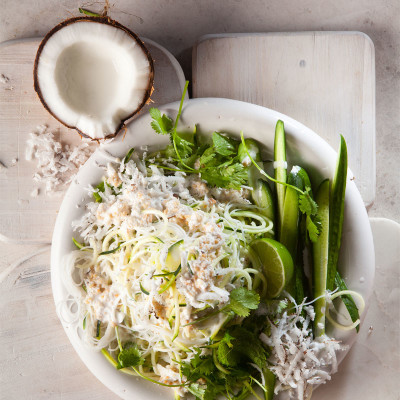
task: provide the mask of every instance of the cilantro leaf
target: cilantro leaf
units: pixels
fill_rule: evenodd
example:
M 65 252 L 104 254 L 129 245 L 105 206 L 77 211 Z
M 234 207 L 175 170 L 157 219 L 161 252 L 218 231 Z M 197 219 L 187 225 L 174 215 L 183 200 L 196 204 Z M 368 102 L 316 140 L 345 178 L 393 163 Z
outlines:
M 140 352 L 136 343 L 128 342 L 118 356 L 119 365 L 117 367 L 118 369 L 130 367 L 134 367 L 140 365 L 142 365 L 145 361 Z
M 240 163 L 234 163 L 233 165 L 231 160 L 230 162 L 221 164 L 215 168 L 200 170 L 201 175 L 202 179 L 206 180 L 208 184 L 213 186 L 225 188 L 230 189 L 234 189 L 239 190 L 243 184 L 247 183 L 247 169 Z
M 192 383 L 188 388 L 189 392 L 193 394 L 196 398 L 203 399 L 206 390 L 203 386 L 202 388 L 198 383 Z
M 237 152 L 236 150 L 238 146 L 237 142 L 235 140 L 223 135 L 222 134 L 218 132 L 214 132 L 212 135 L 213 144 L 214 146 L 215 152 L 222 155 L 223 156 L 229 156 L 234 154 Z
M 189 157 L 192 153 L 194 145 L 194 143 L 192 143 L 187 140 L 177 133 L 172 133 L 172 138 L 175 142 L 176 147 L 182 159 Z
M 171 118 L 164 114 L 162 116 L 160 110 L 156 108 L 151 108 L 149 111 L 150 115 L 152 119 L 151 125 L 155 132 L 161 134 L 165 135 L 170 133 L 173 127 L 173 122 Z
M 217 351 L 217 356 L 219 361 L 224 365 L 229 367 L 233 367 L 237 366 L 241 359 L 241 355 L 230 341 L 236 339 L 227 332 L 224 336 L 229 335 L 229 340 L 226 340 L 225 337 L 220 341 Z
M 246 329 L 240 326 L 235 326 L 231 331 L 232 336 L 234 336 L 236 340 L 234 342 L 234 347 L 236 351 L 241 353 L 244 357 L 249 359 L 261 368 L 265 367 L 266 357 L 266 351 L 261 342 L 257 334 Z
M 226 333 L 224 337 L 219 343 L 217 351 L 218 360 L 224 365 L 228 367 L 236 367 L 241 364 L 245 364 L 250 360 L 262 368 L 266 361 L 267 353 L 258 337 L 258 333 L 250 331 L 241 326 L 235 326 Z
M 299 195 L 299 207 L 301 212 L 309 216 L 314 215 L 316 215 L 318 210 L 318 206 L 311 196 L 310 192 L 311 188 L 310 187 L 306 187 L 305 191 Z
M 185 362 L 181 364 L 181 370 L 182 374 L 186 376 L 188 380 L 192 381 L 196 381 L 200 378 L 204 376 L 208 376 L 214 373 L 216 368 L 211 356 L 200 356 L 201 351 L 198 349 L 197 353 L 189 363 Z
M 255 291 L 247 289 L 243 287 L 241 287 L 233 290 L 230 294 L 230 298 L 229 309 L 236 313 L 237 315 L 242 317 L 246 317 L 250 314 L 250 310 L 257 309 L 260 301 L 260 297 Z
M 216 160 L 216 155 L 215 151 L 213 147 L 208 147 L 203 153 L 200 157 L 200 159 L 199 159 L 201 167 L 212 166 L 208 164 L 215 164 Z
M 306 226 L 310 239 L 312 242 L 316 242 L 320 233 L 322 228 L 322 224 L 318 214 L 317 215 L 311 216 L 307 216 L 306 219 Z
M 308 185 L 302 194 L 299 195 L 299 208 L 302 213 L 306 214 L 307 218 L 306 219 L 306 228 L 308 232 L 311 241 L 314 242 L 316 241 L 320 233 L 322 227 L 321 222 L 317 214 L 318 212 L 318 206 L 312 197 L 311 189 Z

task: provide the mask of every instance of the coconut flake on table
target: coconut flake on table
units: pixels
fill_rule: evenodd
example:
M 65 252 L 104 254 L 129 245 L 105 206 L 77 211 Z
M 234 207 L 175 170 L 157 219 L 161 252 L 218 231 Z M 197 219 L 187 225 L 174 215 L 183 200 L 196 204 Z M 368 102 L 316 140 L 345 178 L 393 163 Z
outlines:
M 65 186 L 71 182 L 75 176 L 81 165 L 83 165 L 92 153 L 92 149 L 88 143 L 82 142 L 79 146 L 73 147 L 64 145 L 55 138 L 55 134 L 49 130 L 47 126 L 41 125 L 36 128 L 35 132 L 30 133 L 30 138 L 26 143 L 26 160 L 31 161 L 36 160 L 36 171 L 32 178 L 37 182 L 45 185 L 45 193 L 50 194 L 65 189 Z

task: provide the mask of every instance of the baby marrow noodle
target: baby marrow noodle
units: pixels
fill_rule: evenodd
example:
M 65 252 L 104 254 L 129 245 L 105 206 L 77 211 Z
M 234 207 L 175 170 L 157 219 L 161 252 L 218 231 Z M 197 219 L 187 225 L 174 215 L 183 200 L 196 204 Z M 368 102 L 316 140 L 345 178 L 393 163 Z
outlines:
M 334 320 L 329 311 L 337 297 L 357 297 L 361 315 L 364 308 L 363 297 L 351 290 L 324 291 L 312 301 L 296 301 L 289 284 L 293 270 L 292 258 L 284 246 L 271 238 L 276 237 L 273 199 L 266 182 L 260 180 L 262 174 L 249 163 L 241 165 L 239 142 L 219 133 L 213 133 L 213 145 L 203 145 L 200 156 L 192 158 L 190 143 L 178 136 L 171 121 L 157 111 L 152 112 L 153 128 L 158 132 L 171 134 L 173 143 L 165 149 L 149 154 L 147 149 L 132 150 L 121 160 L 109 156 L 103 180 L 89 190 L 94 200 L 87 203 L 84 215 L 72 224 L 77 236 L 71 240 L 76 249 L 67 255 L 63 268 L 68 298 L 56 307 L 64 323 L 76 326 L 80 339 L 91 349 L 102 352 L 106 359 L 121 372 L 140 377 L 156 384 L 173 388 L 176 398 L 217 399 L 221 394 L 230 399 L 243 399 L 252 394 L 258 399 L 271 399 L 276 392 L 287 391 L 290 398 L 305 399 L 311 396 L 313 385 L 325 383 L 337 369 L 336 353 L 347 348 L 338 341 L 324 334 L 317 337 L 313 336 L 314 302 L 325 296 L 326 301 L 326 318 L 337 328 L 348 330 L 358 327 L 360 318 L 346 326 Z M 254 244 L 265 240 L 263 249 L 275 260 L 266 260 Z M 249 153 L 245 147 L 241 153 L 244 160 Z M 257 147 L 253 142 L 252 150 L 258 158 Z
M 195 353 L 191 349 L 209 344 L 210 338 L 216 336 L 228 317 L 218 313 L 199 324 L 192 324 L 206 309 L 217 310 L 228 304 L 230 291 L 238 287 L 265 290 L 266 281 L 258 265 L 251 265 L 248 246 L 254 234 L 262 235 L 273 230 L 273 222 L 260 213 L 260 209 L 249 201 L 248 191 L 219 190 L 219 195 L 210 196 L 209 189 L 200 179 L 186 177 L 180 172 L 165 177 L 163 170 L 153 166 L 147 167 L 144 158 L 135 153 L 127 164 L 108 164 L 103 193 L 99 192 L 102 202 L 92 202 L 87 205 L 88 211 L 74 226 L 79 232 L 84 243 L 80 249 L 70 253 L 66 263 L 66 286 L 79 305 L 81 333 L 86 344 L 97 350 L 105 348 L 112 354 L 117 351 L 117 334 L 122 343 L 134 340 L 146 362 L 136 368 L 140 374 L 167 384 L 182 384 L 178 361 L 189 361 Z M 98 321 L 101 321 L 101 336 L 96 335 Z M 202 189 L 203 197 L 197 196 Z M 234 202 L 225 201 L 232 198 Z

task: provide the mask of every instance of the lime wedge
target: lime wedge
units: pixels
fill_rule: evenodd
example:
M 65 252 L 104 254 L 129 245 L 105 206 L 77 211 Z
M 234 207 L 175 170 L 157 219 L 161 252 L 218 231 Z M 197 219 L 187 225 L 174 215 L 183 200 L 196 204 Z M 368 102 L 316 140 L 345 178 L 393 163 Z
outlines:
M 286 247 L 277 241 L 269 238 L 263 238 L 254 241 L 251 245 L 252 249 L 255 251 L 259 258 L 263 269 L 263 272 L 267 280 L 267 292 L 266 294 L 268 298 L 274 298 L 279 296 L 286 285 L 290 280 L 292 278 L 294 269 L 292 257 Z

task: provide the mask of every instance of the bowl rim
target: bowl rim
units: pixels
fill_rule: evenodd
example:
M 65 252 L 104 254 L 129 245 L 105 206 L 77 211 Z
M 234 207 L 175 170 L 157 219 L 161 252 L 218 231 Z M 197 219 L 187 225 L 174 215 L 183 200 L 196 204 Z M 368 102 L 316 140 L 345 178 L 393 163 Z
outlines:
M 322 151 L 327 157 L 326 161 L 332 170 L 337 154 L 330 145 L 313 131 L 294 119 L 279 112 L 268 108 L 236 100 L 220 98 L 198 98 L 188 100 L 184 103 L 180 122 L 185 125 L 188 113 L 198 112 L 202 115 L 204 109 L 217 115 L 216 111 L 220 111 L 220 118 L 225 118 L 224 113 L 231 114 L 238 113 L 240 119 L 243 113 L 248 117 L 256 117 L 262 120 L 283 120 L 289 138 L 294 137 L 307 143 L 309 150 L 319 156 Z M 119 136 L 113 141 L 99 147 L 80 170 L 68 189 L 61 205 L 54 228 L 51 252 L 51 279 L 53 295 L 57 310 L 62 298 L 60 291 L 62 284 L 62 277 L 60 273 L 60 256 L 63 252 L 62 247 L 62 240 L 65 224 L 69 221 L 70 226 L 72 219 L 66 214 L 73 209 L 71 203 L 81 195 L 83 187 L 80 181 L 91 168 L 110 157 L 110 153 L 122 157 L 121 148 L 128 149 L 129 142 L 140 140 L 127 132 L 125 143 Z M 100 363 L 101 354 L 95 353 L 89 353 L 77 339 L 75 328 L 64 322 L 57 311 L 58 316 L 71 343 L 84 363 L 93 374 L 114 393 L 126 399 L 133 395 L 148 396 L 153 392 L 155 397 L 161 393 L 171 393 L 169 389 L 165 390 L 156 385 L 145 382 L 137 383 L 136 378 L 122 374 L 104 360 Z M 358 219 L 361 223 L 353 228 L 362 231 L 365 243 L 362 247 L 365 252 L 361 255 L 367 262 L 369 275 L 365 282 L 363 295 L 368 306 L 368 299 L 372 293 L 375 268 L 375 261 L 372 234 L 367 213 L 359 192 L 351 178 L 353 174 L 348 169 L 348 176 L 346 194 L 346 203 L 350 201 L 357 205 L 356 215 L 350 217 Z M 133 130 L 151 119 L 147 113 L 137 118 L 127 126 L 128 131 Z M 179 106 L 179 101 L 159 106 L 160 111 L 170 114 L 176 114 Z M 356 333 L 347 337 L 346 342 L 350 348 L 356 339 Z M 159 135 L 154 135 L 157 143 L 166 138 Z M 338 358 L 340 363 L 348 351 L 340 354 Z M 86 202 L 82 197 L 76 204 L 80 206 Z M 365 318 L 367 307 L 360 320 Z M 204 117 L 200 114 L 199 121 Z M 157 390 L 153 390 L 155 385 Z

